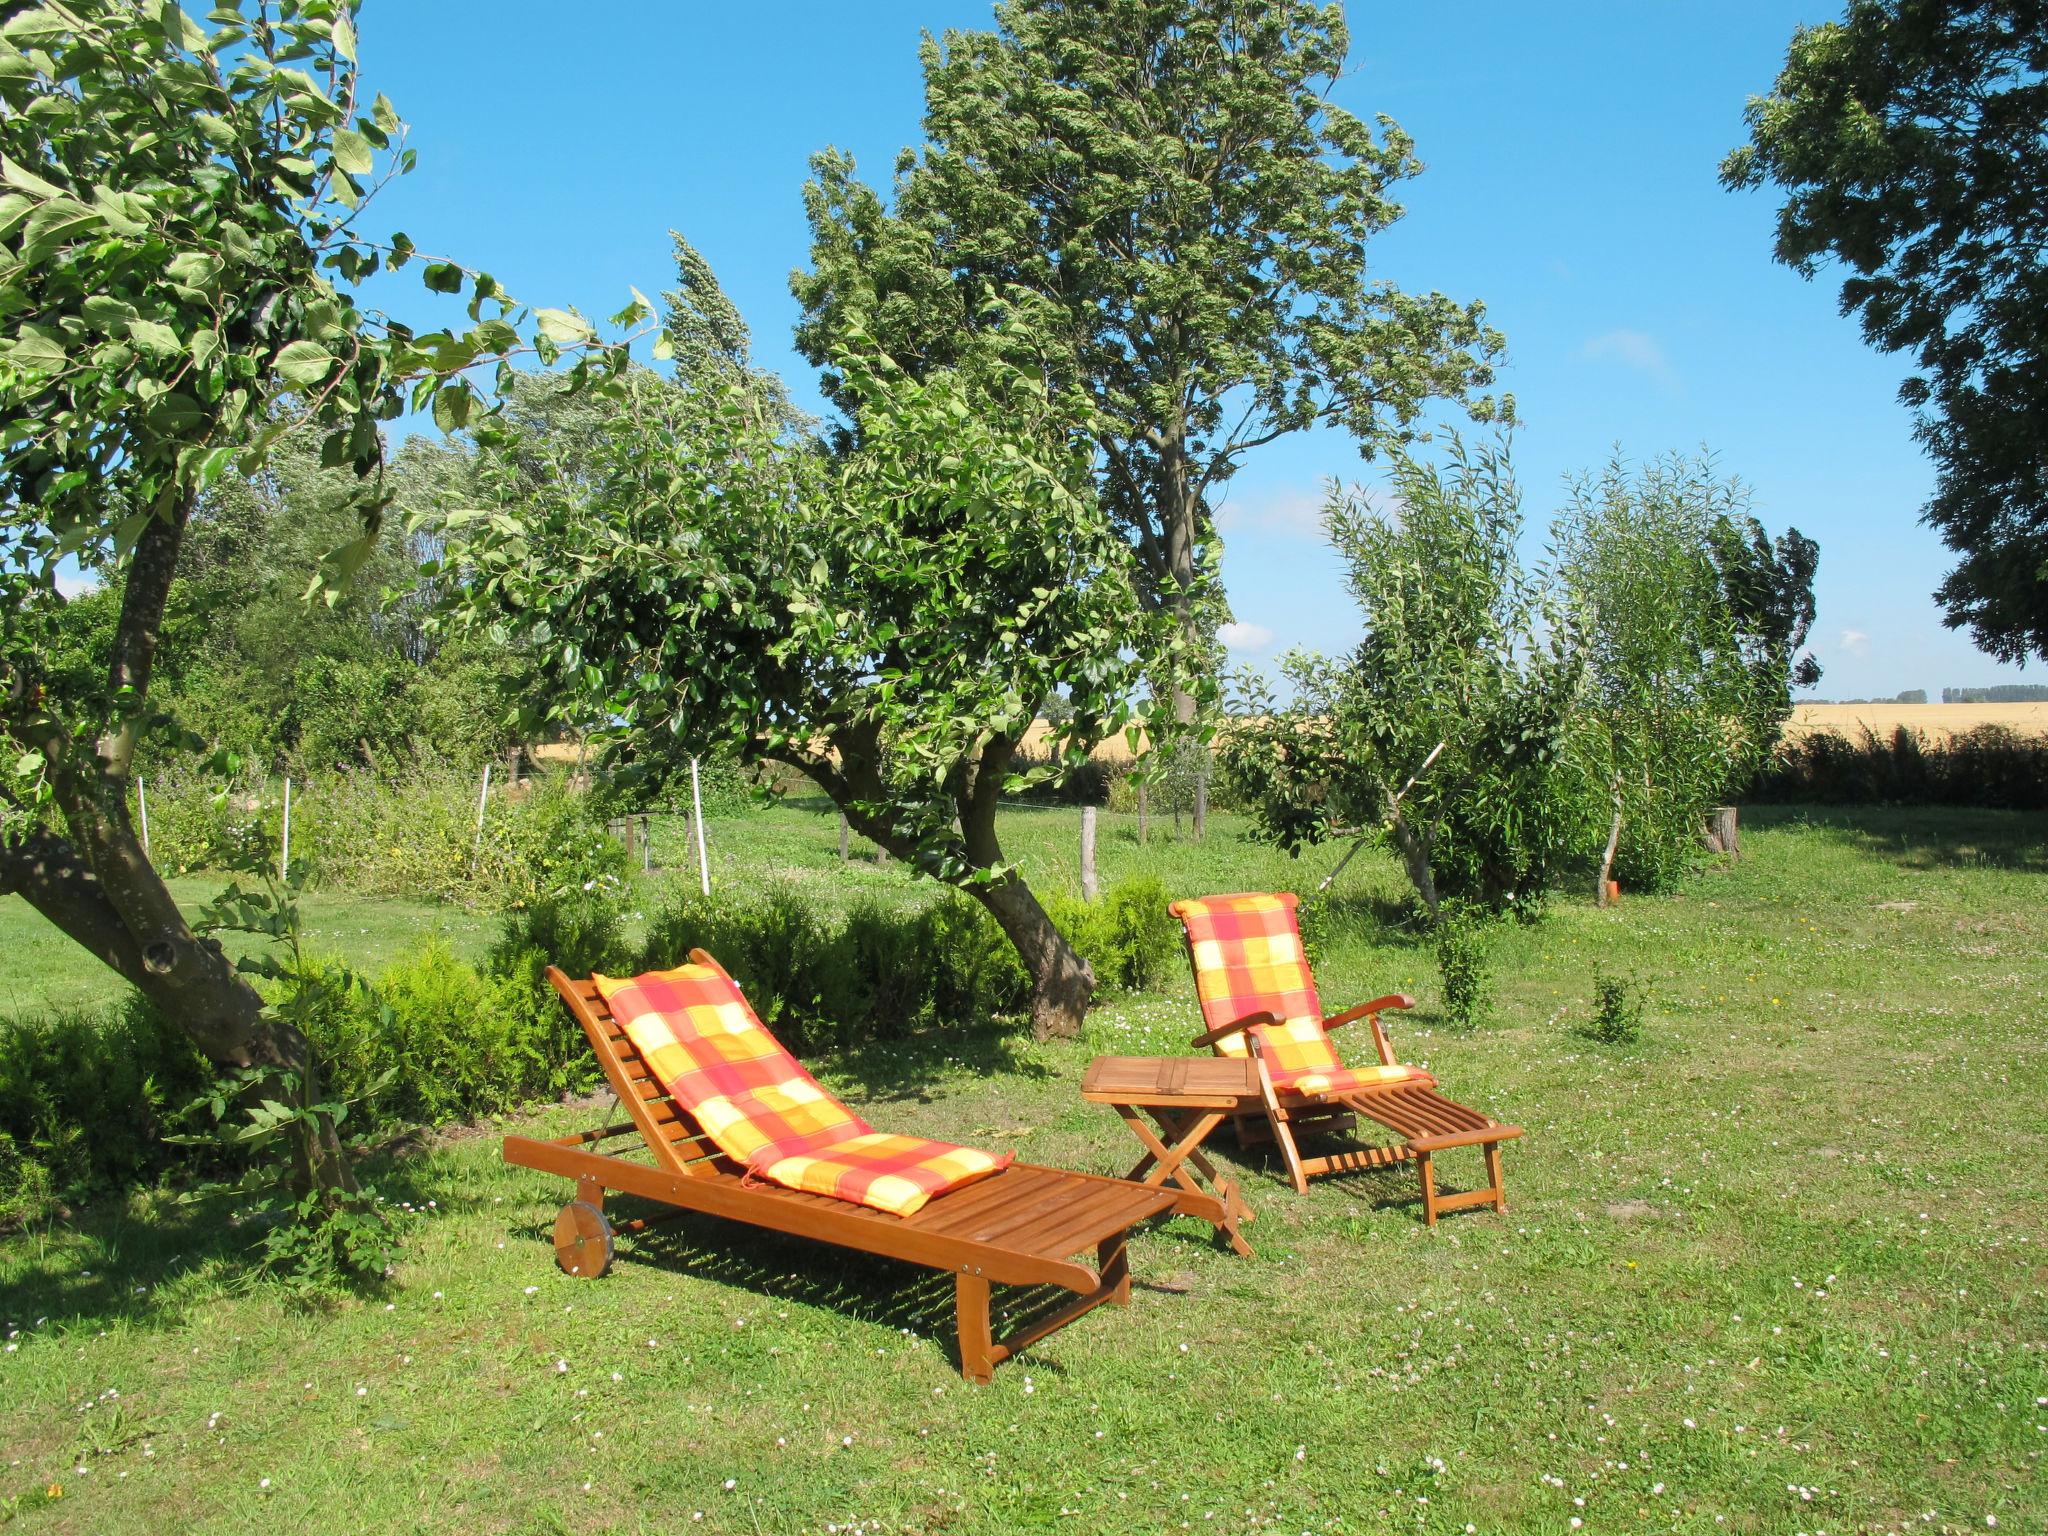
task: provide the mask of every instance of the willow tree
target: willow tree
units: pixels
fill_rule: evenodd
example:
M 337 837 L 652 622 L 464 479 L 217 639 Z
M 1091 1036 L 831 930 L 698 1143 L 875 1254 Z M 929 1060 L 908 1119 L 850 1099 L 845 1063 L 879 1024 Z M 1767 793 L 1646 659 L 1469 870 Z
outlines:
M 370 241 L 357 222 L 375 188 L 413 163 L 392 104 L 361 89 L 350 8 L 333 0 L 246 0 L 214 7 L 202 25 L 173 0 L 74 0 L 9 6 L 0 32 L 0 617 L 0 892 L 13 892 L 134 986 L 223 1068 L 273 1068 L 289 1075 L 305 1106 L 321 1102 L 304 1035 L 272 1010 L 214 941 L 195 935 L 145 853 L 130 814 L 131 769 L 145 732 L 163 728 L 149 701 L 167 602 L 199 496 L 225 475 L 254 472 L 287 430 L 316 431 L 324 464 L 362 476 L 361 530 L 314 578 L 337 583 L 368 556 L 379 530 L 381 424 L 412 406 L 449 428 L 470 421 L 481 399 L 464 372 L 520 348 L 525 319 L 544 360 L 590 339 L 587 326 L 564 311 L 519 312 L 490 277 L 439 260 L 416 263 L 428 290 L 468 297 L 469 328 L 419 334 L 362 307 L 357 287 L 374 273 L 415 263 L 409 240 Z M 54 678 L 48 663 L 61 573 L 73 566 L 119 591 L 119 612 L 89 680 Z M 296 1181 L 305 1191 L 353 1184 L 330 1123 L 313 1116 L 296 1121 Z
M 804 310 L 797 345 L 814 364 L 878 352 L 914 376 L 939 367 L 973 368 L 1008 344 L 981 301 L 990 290 L 1043 305 L 1053 379 L 1090 399 L 1099 499 L 1133 551 L 1140 601 L 1175 618 L 1190 644 L 1209 649 L 1224 609 L 1214 582 L 1215 499 L 1252 450 L 1321 422 L 1349 428 L 1366 453 L 1405 434 L 1430 399 L 1468 399 L 1477 417 L 1495 413 L 1483 396 L 1500 343 L 1477 304 L 1406 292 L 1368 269 L 1367 246 L 1403 213 L 1391 190 L 1422 170 L 1410 138 L 1385 116 L 1374 127 L 1330 100 L 1349 46 L 1341 8 L 1290 0 L 1004 0 L 994 30 L 924 38 L 924 148 L 900 157 L 892 207 L 857 178 L 852 159 L 831 150 L 816 157 L 805 198 L 813 234 L 811 267 L 791 279 Z M 1159 678 L 1185 721 L 1197 702 L 1182 677 Z M 827 393 L 858 411 L 828 371 Z

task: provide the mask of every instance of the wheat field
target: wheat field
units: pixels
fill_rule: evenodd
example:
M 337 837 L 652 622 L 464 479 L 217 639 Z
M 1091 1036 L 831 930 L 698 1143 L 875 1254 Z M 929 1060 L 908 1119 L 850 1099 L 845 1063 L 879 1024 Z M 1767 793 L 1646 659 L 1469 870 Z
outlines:
M 1907 726 L 1930 740 L 1945 740 L 1988 723 L 2003 726 L 2025 735 L 2048 735 L 2048 702 L 1977 704 L 1910 704 L 1875 702 L 1864 704 L 1804 704 L 1796 706 L 1787 733 L 1792 738 L 1830 731 L 1857 739 L 1865 726 L 1881 737 L 1889 737 L 1898 726 Z

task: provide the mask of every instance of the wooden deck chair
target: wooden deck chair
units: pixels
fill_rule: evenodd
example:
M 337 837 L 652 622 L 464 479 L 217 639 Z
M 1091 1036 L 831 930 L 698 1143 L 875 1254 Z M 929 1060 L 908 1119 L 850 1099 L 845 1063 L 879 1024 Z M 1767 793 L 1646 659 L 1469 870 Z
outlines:
M 577 1193 L 556 1217 L 554 1243 L 558 1263 L 566 1273 L 595 1279 L 611 1265 L 616 1232 L 636 1232 L 685 1212 L 699 1212 L 953 1274 L 961 1373 L 971 1381 L 988 1383 L 995 1365 L 1104 1302 L 1128 1305 L 1130 1282 L 1126 1244 L 1131 1227 L 1176 1206 L 1173 1193 L 1111 1178 L 1013 1162 L 959 1188 L 932 1197 L 909 1215 L 896 1215 L 845 1199 L 763 1182 L 756 1169 L 736 1161 L 658 1077 L 592 979 L 572 979 L 551 966 L 547 974 L 587 1037 L 628 1120 L 550 1142 L 509 1135 L 502 1146 L 505 1162 L 571 1178 Z M 990 1290 L 992 1284 L 1063 1287 L 1076 1297 L 999 1342 L 991 1335 Z M 675 1209 L 615 1224 L 603 1211 L 607 1190 L 629 1193 Z M 727 974 L 703 951 L 692 951 L 692 964 L 719 979 L 754 1027 L 766 1034 Z M 638 1135 L 647 1161 L 590 1150 L 599 1143 Z M 1094 1267 L 1073 1256 L 1093 1250 Z
M 1224 895 L 1170 904 L 1185 928 L 1207 1031 L 1190 1042 L 1223 1056 L 1252 1057 L 1261 1101 L 1236 1120 L 1241 1145 L 1272 1139 L 1279 1147 L 1296 1191 L 1305 1194 L 1311 1175 L 1385 1167 L 1412 1159 L 1419 1167 L 1425 1221 L 1434 1226 L 1440 1213 L 1485 1204 L 1505 1212 L 1499 1143 L 1525 1134 L 1442 1095 L 1428 1072 L 1398 1062 L 1379 1018 L 1382 1011 L 1413 1007 L 1413 998 L 1397 994 L 1378 998 L 1333 1016 L 1324 1017 L 1298 931 L 1293 893 Z M 1371 1145 L 1305 1158 L 1297 1146 L 1297 1134 L 1348 1132 L 1361 1114 L 1403 1137 L 1397 1146 Z M 1433 1155 L 1467 1145 L 1482 1149 L 1488 1186 L 1447 1196 L 1436 1192 Z M 1327 1032 L 1361 1019 L 1369 1024 L 1379 1060 L 1367 1067 L 1346 1067 Z

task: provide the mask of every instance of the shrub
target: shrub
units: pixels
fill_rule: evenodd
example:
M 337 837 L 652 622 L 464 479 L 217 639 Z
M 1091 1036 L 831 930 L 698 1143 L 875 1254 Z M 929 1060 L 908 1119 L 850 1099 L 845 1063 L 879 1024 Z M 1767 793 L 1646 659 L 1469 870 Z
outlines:
M 1592 1017 L 1585 1031 L 1588 1037 L 1603 1044 L 1631 1045 L 1640 1040 L 1645 1002 L 1639 985 L 1634 978 L 1606 972 L 1596 963 L 1593 969 L 1594 1000 Z
M 1766 802 L 1865 805 L 1962 805 L 2027 810 L 2048 809 L 2048 738 L 2023 735 L 2001 725 L 1985 724 L 1946 740 L 1929 739 L 1902 725 L 1884 738 L 1864 726 L 1858 739 L 1822 730 L 1782 744 L 1749 784 L 1748 799 Z
M 604 892 L 548 899 L 508 913 L 486 963 L 509 1034 L 537 1057 L 538 1091 L 553 1094 L 595 1083 L 597 1067 L 581 1033 L 559 1001 L 544 973 L 551 964 L 574 976 L 631 971 L 636 967 L 623 935 L 623 918 L 616 901 Z
M 105 1014 L 79 1011 L 0 1021 L 0 1230 L 37 1218 L 58 1201 L 71 1201 L 154 1178 L 182 1159 L 182 1153 L 162 1142 L 178 1107 L 192 1100 L 212 1078 L 209 1066 L 184 1035 L 138 996 Z
M 493 1112 L 560 1087 L 552 1071 L 559 1053 L 548 1050 L 546 1037 L 561 1033 L 550 1017 L 548 1029 L 535 1039 L 531 1014 L 504 1007 L 505 994 L 455 957 L 442 937 L 430 936 L 376 977 L 386 1064 L 397 1071 L 380 1107 L 384 1114 L 403 1121 L 431 1124 Z
M 967 1021 L 1015 1011 L 1023 1006 L 1029 995 L 1029 979 L 1009 940 L 986 910 L 967 896 L 951 891 L 920 915 L 920 940 L 928 969 L 932 1011 L 936 1019 L 945 1022 Z
M 927 952 L 929 926 L 921 913 L 913 922 L 897 911 L 868 899 L 849 908 L 824 971 L 820 1015 L 838 1023 L 841 1041 L 848 1044 L 860 1038 L 895 1039 L 934 1019 L 932 964 Z
M 598 806 L 559 772 L 531 779 L 518 795 L 491 793 L 478 833 L 478 774 L 439 758 L 418 758 L 384 771 L 344 770 L 293 787 L 292 851 L 316 885 L 363 894 L 503 907 L 620 886 L 629 871 L 623 846 L 607 835 Z M 184 773 L 151 779 L 148 786 L 153 860 L 166 873 L 245 867 L 254 848 L 275 849 L 281 831 L 282 783 L 240 782 L 225 791 L 199 774 Z
M 1435 928 L 1435 946 L 1443 984 L 1446 1016 L 1455 1025 L 1467 1028 L 1481 1021 L 1490 1005 L 1490 977 L 1487 951 L 1489 920 L 1484 910 L 1466 903 L 1444 905 Z
M 1138 877 L 1117 883 L 1099 902 L 1093 904 L 1057 897 L 1049 904 L 1049 916 L 1093 969 L 1099 988 L 1115 991 L 1151 991 L 1176 970 L 1181 949 L 1181 928 L 1168 910 L 1169 897 L 1161 883 L 1150 877 Z

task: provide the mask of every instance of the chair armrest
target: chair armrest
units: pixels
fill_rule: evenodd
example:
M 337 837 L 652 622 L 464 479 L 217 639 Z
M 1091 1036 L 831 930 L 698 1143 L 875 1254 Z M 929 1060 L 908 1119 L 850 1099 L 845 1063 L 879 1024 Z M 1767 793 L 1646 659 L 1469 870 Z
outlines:
M 1328 1031 L 1389 1009 L 1406 1009 L 1414 1006 L 1414 998 L 1405 994 L 1393 994 L 1378 998 L 1322 1020 L 1324 1029 Z
M 1233 1035 L 1259 1025 L 1277 1024 L 1281 1022 L 1277 1016 L 1267 1011 L 1260 1011 L 1228 1024 L 1216 1027 L 1194 1038 L 1190 1046 L 1197 1048 L 1211 1046 Z

